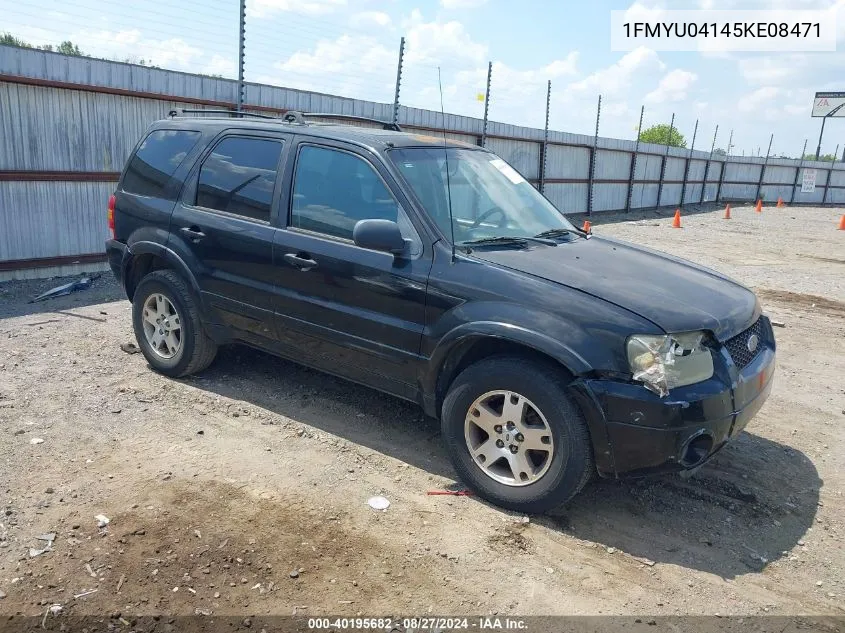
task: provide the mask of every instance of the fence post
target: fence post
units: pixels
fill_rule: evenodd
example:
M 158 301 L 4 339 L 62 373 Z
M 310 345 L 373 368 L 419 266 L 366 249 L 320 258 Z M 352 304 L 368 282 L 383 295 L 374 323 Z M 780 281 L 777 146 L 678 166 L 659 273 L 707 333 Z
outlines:
M 699 121 L 697 119 L 695 124 L 693 136 L 688 156 L 686 159 L 681 193 L 680 206 L 683 206 L 685 202 L 685 194 L 689 173 L 689 169 L 695 142 L 697 134 L 697 130 Z
M 673 112 L 671 119 L 670 128 L 668 132 L 668 137 L 666 141 L 666 149 L 663 157 L 662 158 L 660 178 L 658 186 L 658 194 L 656 203 L 656 207 L 659 209 L 661 201 L 666 169 L 666 165 L 668 160 L 669 147 L 669 143 L 671 139 L 671 135 L 674 129 L 674 121 L 675 115 Z
M 238 85 L 237 104 L 236 108 L 238 112 L 242 111 L 243 107 L 245 87 L 244 84 L 244 69 L 245 47 L 245 24 L 246 0 L 240 0 L 239 25 L 239 42 L 238 65 Z
M 761 171 L 754 200 L 755 202 L 760 199 L 760 194 L 770 153 L 772 143 L 773 139 L 773 132 L 770 136 L 770 140 L 768 145 L 767 152 L 764 162 L 761 168 Z
M 486 146 L 488 121 L 489 103 L 491 86 L 492 64 L 491 60 L 488 64 L 488 69 L 486 87 L 484 111 L 481 144 L 482 148 Z
M 393 116 L 392 121 L 394 125 L 398 123 L 399 105 L 401 81 L 401 77 L 403 68 L 404 53 L 405 47 L 405 39 L 403 35 L 400 40 L 400 45 L 398 61 L 393 110 Z
M 805 139 L 804 145 L 801 154 L 801 156 L 798 167 L 796 169 L 796 173 L 792 190 L 790 198 L 790 205 L 794 202 L 795 193 L 797 188 L 800 176 L 806 150 L 808 139 Z
M 590 216 L 592 212 L 593 202 L 593 198 L 594 178 L 596 161 L 597 141 L 599 129 L 601 106 L 601 95 L 599 95 L 598 100 L 596 122 L 596 127 L 593 145 L 590 155 L 589 175 L 587 209 L 587 215 Z
M 549 129 L 550 102 L 551 88 L 551 82 L 549 79 L 547 86 L 547 94 L 545 116 L 544 138 L 541 150 L 541 156 L 539 182 L 540 187 L 539 188 L 541 193 L 545 193 L 545 182 Z
M 729 141 L 726 152 L 725 159 L 723 162 L 721 167 L 719 180 L 717 186 L 715 201 L 718 203 L 720 198 L 721 190 L 724 180 L 726 170 L 729 160 L 732 143 L 733 130 L 731 130 L 729 137 Z
M 635 177 L 638 154 L 644 109 L 644 105 L 641 106 L 641 110 L 637 132 L 637 136 L 635 148 L 632 158 L 628 186 L 628 194 L 625 209 L 626 213 L 630 212 L 632 203 L 633 191 L 633 186 Z
M 718 125 L 716 125 L 713 140 L 711 146 L 711 151 L 706 162 L 705 167 L 703 180 L 701 193 L 699 203 L 700 204 L 704 203 L 705 192 L 707 184 L 708 176 L 713 154 L 715 148 L 715 144 L 718 132 Z

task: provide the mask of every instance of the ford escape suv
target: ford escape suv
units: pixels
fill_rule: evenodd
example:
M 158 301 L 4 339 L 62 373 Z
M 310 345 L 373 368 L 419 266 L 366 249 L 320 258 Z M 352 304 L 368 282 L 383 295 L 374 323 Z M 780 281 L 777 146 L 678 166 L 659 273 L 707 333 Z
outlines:
M 405 133 L 394 126 L 367 127 L 321 122 L 295 112 L 274 120 L 176 112 L 153 124 L 133 151 L 109 204 L 108 261 L 131 301 L 134 332 L 151 368 L 173 378 L 201 371 L 212 362 L 219 344 L 243 343 L 414 402 L 441 421 L 444 440 L 459 477 L 487 500 L 516 511 L 543 512 L 572 498 L 592 476 L 617 477 L 696 468 L 739 433 L 760 408 L 771 391 L 776 346 L 771 325 L 752 291 L 716 272 L 668 255 L 579 230 L 509 164 L 485 149 L 433 136 Z

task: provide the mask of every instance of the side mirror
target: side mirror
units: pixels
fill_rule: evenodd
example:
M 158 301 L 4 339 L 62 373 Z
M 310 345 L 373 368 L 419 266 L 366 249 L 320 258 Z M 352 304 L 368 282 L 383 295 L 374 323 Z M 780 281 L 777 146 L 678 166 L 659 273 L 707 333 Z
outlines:
M 358 247 L 398 254 L 404 252 L 406 247 L 405 240 L 397 223 L 389 220 L 379 219 L 367 219 L 356 222 L 353 231 L 353 240 Z

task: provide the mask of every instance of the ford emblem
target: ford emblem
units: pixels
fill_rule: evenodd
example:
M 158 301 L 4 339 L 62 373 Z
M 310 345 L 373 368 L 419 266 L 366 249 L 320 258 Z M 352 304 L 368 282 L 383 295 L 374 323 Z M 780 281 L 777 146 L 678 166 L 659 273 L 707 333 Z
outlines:
M 755 334 L 751 334 L 747 341 L 747 348 L 749 352 L 753 353 L 757 350 L 759 342 L 759 337 Z

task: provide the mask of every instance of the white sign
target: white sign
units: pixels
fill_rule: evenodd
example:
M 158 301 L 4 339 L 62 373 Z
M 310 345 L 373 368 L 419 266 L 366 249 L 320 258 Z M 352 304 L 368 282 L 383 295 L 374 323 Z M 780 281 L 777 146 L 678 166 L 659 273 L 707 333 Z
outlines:
M 801 193 L 813 193 L 815 190 L 817 171 L 816 169 L 811 169 L 805 168 L 803 171 L 803 177 L 802 182 Z
M 811 117 L 845 117 L 845 92 L 817 92 L 814 99 L 812 113 Z

